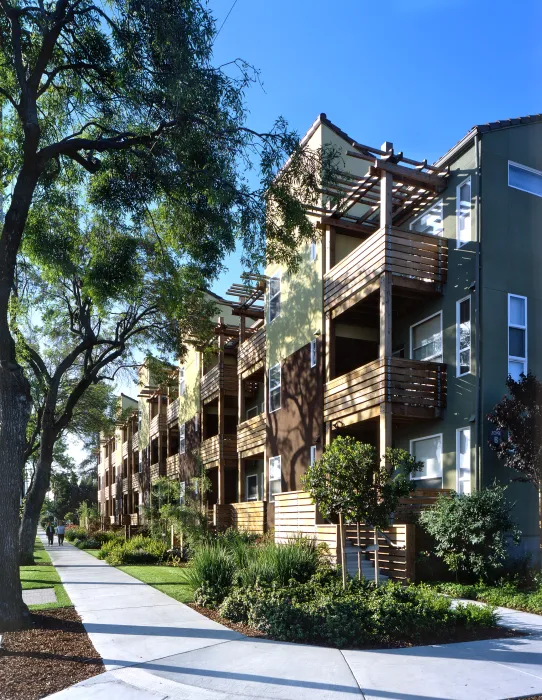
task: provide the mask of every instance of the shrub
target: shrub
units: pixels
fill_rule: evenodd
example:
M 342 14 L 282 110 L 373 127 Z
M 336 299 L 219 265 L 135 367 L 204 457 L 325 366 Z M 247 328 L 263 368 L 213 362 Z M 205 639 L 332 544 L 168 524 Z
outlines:
M 65 536 L 66 540 L 72 542 L 76 539 L 82 541 L 87 539 L 88 534 L 85 528 L 74 525 L 66 526 L 65 532 Z
M 120 531 L 99 531 L 93 534 L 93 538 L 101 544 L 112 541 L 124 541 L 125 538 L 123 533 Z
M 334 572 L 315 576 L 305 584 L 294 584 L 284 587 L 273 586 L 237 587 L 225 598 L 220 608 L 220 614 L 234 621 L 248 623 L 275 639 L 283 641 L 324 643 L 335 646 L 385 645 L 390 646 L 409 643 L 448 641 L 461 632 L 475 628 L 495 627 L 497 617 L 492 609 L 484 606 L 460 605 L 454 608 L 451 601 L 428 587 L 411 585 L 406 587 L 396 583 L 389 583 L 378 588 L 367 582 L 350 581 L 344 591 L 340 577 Z
M 102 546 L 98 556 L 113 566 L 149 563 L 157 563 L 163 560 L 167 551 L 167 545 L 160 541 L 141 535 L 139 535 L 129 540 L 111 540 Z
M 507 557 L 507 539 L 510 535 L 514 542 L 518 544 L 521 533 L 510 516 L 512 505 L 505 497 L 505 487 L 494 485 L 493 487 L 476 491 L 468 495 L 453 494 L 448 497 L 440 496 L 435 505 L 420 515 L 420 523 L 436 541 L 434 552 L 437 557 L 441 558 L 456 577 L 466 580 L 474 580 L 494 581 L 503 568 Z
M 272 542 L 268 542 L 248 550 L 244 566 L 238 567 L 237 572 L 238 581 L 244 586 L 253 586 L 259 583 L 275 583 L 279 586 L 286 586 L 291 579 L 301 583 L 308 581 L 317 571 L 320 561 L 320 553 L 314 541 L 307 538 L 294 538 L 284 544 L 276 544 Z
M 232 586 L 236 566 L 234 558 L 225 548 L 216 543 L 201 545 L 196 551 L 191 561 L 191 566 L 188 572 L 188 580 L 195 590 L 195 602 L 200 605 L 213 607 L 222 602 Z
M 100 543 L 94 539 L 89 537 L 88 539 L 84 540 L 76 540 L 72 543 L 76 546 L 81 549 L 100 549 Z

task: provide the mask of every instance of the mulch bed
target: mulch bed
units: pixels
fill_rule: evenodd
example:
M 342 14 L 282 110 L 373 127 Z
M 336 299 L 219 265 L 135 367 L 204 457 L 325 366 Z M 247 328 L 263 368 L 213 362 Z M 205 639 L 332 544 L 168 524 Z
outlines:
M 31 626 L 27 629 L 3 634 L 0 652 L 0 700 L 35 700 L 58 691 L 103 672 L 104 668 L 101 658 L 95 649 L 82 624 L 81 619 L 73 607 L 68 607 L 41 611 L 31 614 Z
M 437 639 L 429 638 L 414 644 L 409 642 L 389 644 L 365 645 L 358 645 L 354 647 L 345 646 L 344 648 L 367 650 L 389 648 L 398 648 L 463 642 L 480 641 L 490 639 L 498 639 L 528 636 L 525 632 L 502 627 L 497 627 L 479 630 L 460 630 L 451 634 L 446 638 Z M 220 624 L 248 637 L 257 637 L 267 639 L 273 638 L 250 626 L 240 623 L 233 622 L 221 616 L 216 610 L 198 606 L 194 604 L 187 604 L 197 612 Z M 331 647 L 328 642 L 309 641 L 305 643 L 315 646 Z M 532 700 L 542 700 L 542 696 L 537 696 Z

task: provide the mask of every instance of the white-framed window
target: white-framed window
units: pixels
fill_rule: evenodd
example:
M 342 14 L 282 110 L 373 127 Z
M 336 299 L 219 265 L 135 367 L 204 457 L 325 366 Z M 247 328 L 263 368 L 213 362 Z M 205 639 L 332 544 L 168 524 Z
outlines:
M 521 374 L 527 374 L 527 298 L 523 296 L 508 294 L 508 373 L 514 380 L 519 381 Z
M 281 456 L 278 456 L 269 458 L 269 497 L 270 501 L 274 501 L 274 496 L 282 491 L 281 476 Z
M 256 416 L 259 415 L 259 407 L 260 406 L 256 405 L 245 411 L 245 419 L 247 420 Z
M 456 460 L 457 480 L 456 491 L 460 494 L 471 494 L 471 431 L 470 426 L 456 430 Z
M 411 359 L 443 363 L 443 350 L 442 311 L 437 313 L 413 325 L 410 329 L 411 351 Z
M 268 288 L 269 292 L 268 311 L 268 319 L 270 324 L 276 317 L 280 316 L 281 306 L 281 277 L 280 273 L 277 273 L 269 279 Z
M 181 366 L 179 369 L 179 395 L 182 396 L 184 395 L 186 390 L 185 373 L 185 368 Z
M 269 378 L 269 412 L 271 413 L 281 408 L 281 369 L 280 362 L 270 368 L 268 376 Z
M 459 300 L 456 304 L 456 376 L 459 377 L 471 372 L 471 297 L 469 296 Z
M 442 434 L 438 434 L 410 441 L 410 452 L 416 460 L 424 463 L 423 470 L 412 475 L 413 479 L 442 479 Z
M 437 202 L 428 210 L 415 219 L 410 224 L 410 230 L 416 232 L 425 233 L 438 236 L 442 236 L 444 231 L 443 218 L 443 201 L 442 199 Z
M 310 259 L 311 261 L 315 261 L 317 257 L 317 244 L 315 240 L 312 240 L 310 244 Z
M 542 172 L 514 162 L 508 161 L 508 185 L 513 188 L 532 194 L 542 198 Z
M 246 475 L 246 501 L 256 501 L 259 499 L 258 478 L 257 473 L 252 475 Z
M 315 367 L 317 363 L 317 343 L 316 339 L 312 339 L 310 345 L 310 364 L 311 368 Z
M 457 247 L 460 247 L 466 243 L 471 241 L 471 211 L 472 207 L 471 196 L 471 180 L 470 177 L 459 184 L 456 190 L 456 216 L 457 238 Z
M 315 464 L 316 460 L 316 445 L 312 445 L 310 448 L 310 466 L 312 466 Z
M 186 423 L 179 424 L 179 454 L 186 454 Z

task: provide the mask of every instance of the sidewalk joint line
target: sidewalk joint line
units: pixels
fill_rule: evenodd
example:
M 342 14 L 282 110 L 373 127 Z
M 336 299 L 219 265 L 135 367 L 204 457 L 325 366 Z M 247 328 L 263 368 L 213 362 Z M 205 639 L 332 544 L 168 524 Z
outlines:
M 360 692 L 362 699 L 362 700 L 366 700 L 366 698 L 362 689 L 354 673 L 353 672 L 351 667 L 344 654 L 342 649 L 338 649 L 345 663 L 349 670 L 351 675 L 357 686 Z

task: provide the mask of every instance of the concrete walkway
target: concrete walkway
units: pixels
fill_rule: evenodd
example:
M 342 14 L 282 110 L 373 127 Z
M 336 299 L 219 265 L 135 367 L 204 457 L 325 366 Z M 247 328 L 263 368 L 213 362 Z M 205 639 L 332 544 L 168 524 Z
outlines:
M 250 639 L 213 622 L 164 594 L 66 543 L 64 547 L 47 548 L 65 587 L 108 671 L 51 696 L 59 700 L 92 700 L 99 698 L 118 700 L 230 700 L 234 698 L 296 700 L 344 700 L 358 698 L 370 700 L 497 700 L 542 694 L 542 617 L 502 609 L 502 624 L 531 632 L 529 637 L 378 651 L 344 651 L 328 648 Z

